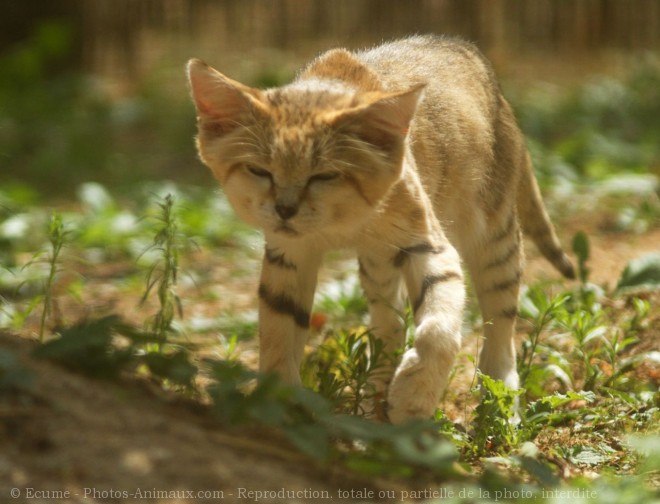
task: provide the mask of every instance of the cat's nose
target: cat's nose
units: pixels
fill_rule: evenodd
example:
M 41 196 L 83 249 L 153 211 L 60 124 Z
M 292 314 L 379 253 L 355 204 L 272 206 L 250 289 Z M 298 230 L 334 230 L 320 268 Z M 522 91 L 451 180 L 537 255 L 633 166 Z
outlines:
M 275 209 L 278 215 L 284 220 L 290 219 L 291 217 L 295 216 L 298 211 L 298 206 L 280 203 L 275 204 Z

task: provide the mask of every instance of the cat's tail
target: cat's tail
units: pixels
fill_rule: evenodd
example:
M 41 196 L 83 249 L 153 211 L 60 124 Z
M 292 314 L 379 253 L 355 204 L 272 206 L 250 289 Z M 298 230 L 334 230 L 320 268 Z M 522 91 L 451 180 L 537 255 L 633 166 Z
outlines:
M 544 205 L 534 173 L 530 157 L 527 152 L 525 167 L 524 165 L 518 187 L 517 204 L 518 214 L 523 233 L 530 237 L 544 257 L 560 272 L 567 278 L 575 279 L 575 269 L 570 259 L 562 249 Z

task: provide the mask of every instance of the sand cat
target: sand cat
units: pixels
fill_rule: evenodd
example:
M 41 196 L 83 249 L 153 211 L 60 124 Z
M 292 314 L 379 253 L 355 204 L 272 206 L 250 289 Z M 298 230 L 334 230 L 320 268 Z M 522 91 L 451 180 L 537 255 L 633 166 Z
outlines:
M 575 275 L 569 258 L 563 253 L 543 205 L 522 134 L 486 60 L 471 43 L 434 36 L 415 36 L 357 53 L 338 48 L 324 53 L 302 70 L 291 84 L 267 90 L 255 89 L 232 80 L 198 60 L 188 62 L 189 81 L 198 116 L 198 148 L 202 161 L 211 169 L 239 217 L 264 231 L 265 248 L 259 290 L 260 369 L 278 373 L 285 382 L 300 384 L 299 369 L 307 337 L 318 269 L 325 251 L 335 247 L 353 247 L 358 254 L 360 279 L 368 301 L 372 330 L 390 352 L 404 346 L 402 316 L 409 301 L 415 320 L 415 345 L 404 352 L 397 367 L 374 377 L 374 387 L 384 397 L 391 422 L 433 415 L 460 346 L 464 289 L 461 261 L 470 273 L 484 321 L 485 340 L 478 364 L 481 371 L 515 389 L 519 385 L 513 335 L 521 273 L 521 229 L 530 236 L 547 259 L 568 278 Z

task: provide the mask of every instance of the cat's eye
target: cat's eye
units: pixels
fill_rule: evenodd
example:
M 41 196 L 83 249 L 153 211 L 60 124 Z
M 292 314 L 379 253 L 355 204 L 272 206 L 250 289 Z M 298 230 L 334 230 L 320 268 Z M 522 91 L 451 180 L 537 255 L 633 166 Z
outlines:
M 310 176 L 309 182 L 316 182 L 336 180 L 340 176 L 339 172 L 323 172 L 325 173 L 320 173 L 312 176 L 311 178 Z
M 269 179 L 273 177 L 269 171 L 259 167 L 252 165 L 246 165 L 247 171 L 253 175 L 257 177 Z

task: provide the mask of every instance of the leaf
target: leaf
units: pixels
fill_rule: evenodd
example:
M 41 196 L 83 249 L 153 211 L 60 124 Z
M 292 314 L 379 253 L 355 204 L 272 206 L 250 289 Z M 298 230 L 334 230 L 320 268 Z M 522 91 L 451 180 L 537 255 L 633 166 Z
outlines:
M 161 378 L 169 380 L 179 385 L 183 385 L 189 387 L 193 386 L 193 380 L 197 373 L 197 367 L 190 362 L 188 352 L 182 350 L 175 353 L 169 354 L 163 354 L 155 352 L 149 352 L 143 358 L 150 371 L 155 375 Z
M 561 382 L 564 387 L 569 388 L 572 386 L 572 379 L 569 375 L 563 368 L 558 365 L 554 364 L 546 364 L 545 371 Z
M 657 434 L 653 435 L 633 435 L 628 438 L 628 444 L 640 454 L 644 459 L 641 470 L 643 472 L 650 472 L 657 471 L 660 466 L 660 435 Z
M 288 437 L 294 445 L 304 453 L 314 458 L 325 460 L 328 458 L 330 452 L 329 433 L 324 427 L 318 424 L 306 424 L 304 425 L 295 425 L 290 427 L 286 427 L 284 430 Z
M 660 289 L 660 252 L 654 252 L 630 261 L 626 266 L 617 285 L 615 292 L 620 293 L 632 290 L 656 290 Z
M 404 432 L 397 436 L 393 437 L 392 441 L 398 456 L 402 458 L 405 462 L 423 467 L 432 468 L 436 471 L 453 471 L 453 464 L 457 460 L 458 456 L 455 445 L 447 440 L 440 439 L 427 433 L 415 433 L 414 431 L 408 434 Z
M 593 466 L 600 465 L 608 461 L 608 457 L 603 455 L 593 448 L 582 446 L 577 446 L 572 450 L 572 454 L 569 456 L 569 460 L 576 465 L 580 464 Z
M 590 247 L 588 238 L 585 232 L 579 230 L 573 237 L 572 245 L 572 249 L 575 254 L 580 261 L 585 262 L 590 258 Z
M 36 348 L 33 355 L 55 361 L 70 369 L 81 372 L 95 378 L 106 379 L 115 378 L 131 361 L 133 357 L 133 352 L 132 348 L 122 350 L 112 347 L 112 338 L 122 324 L 118 316 L 112 315 L 98 320 L 86 321 L 62 330 L 59 338 L 50 341 Z
M 325 422 L 332 431 L 334 435 L 340 438 L 369 442 L 388 436 L 394 427 L 388 424 L 376 424 L 361 417 L 350 415 L 335 415 L 325 420 Z
M 531 442 L 525 442 L 519 450 L 519 454 L 514 457 L 523 469 L 545 486 L 555 486 L 559 484 L 559 479 L 554 473 L 553 469 L 546 463 L 539 460 L 541 456 L 541 452 L 535 444 Z
M 587 281 L 590 271 L 586 266 L 586 262 L 590 259 L 590 247 L 587 235 L 583 231 L 579 231 L 573 236 L 572 249 L 578 259 L 578 268 L 579 278 L 584 285 Z
M 582 341 L 582 344 L 585 345 L 592 340 L 604 337 L 607 333 L 609 327 L 603 326 L 597 326 L 587 331 Z
M 298 386 L 290 388 L 291 400 L 297 405 L 305 409 L 308 413 L 323 417 L 330 416 L 332 413 L 332 408 L 330 403 L 327 399 L 312 391 L 303 387 Z

